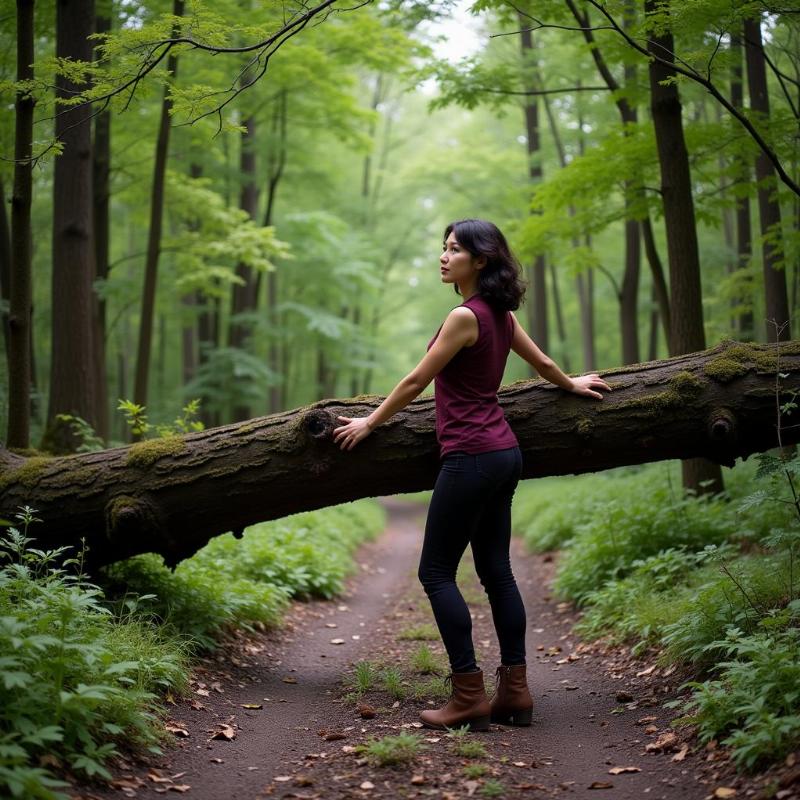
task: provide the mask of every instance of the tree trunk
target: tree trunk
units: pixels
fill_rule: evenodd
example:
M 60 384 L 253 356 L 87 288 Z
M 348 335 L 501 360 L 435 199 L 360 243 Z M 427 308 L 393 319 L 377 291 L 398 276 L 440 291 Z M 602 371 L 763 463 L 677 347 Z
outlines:
M 699 256 L 688 155 L 683 134 L 681 105 L 676 83 L 661 83 L 675 79 L 675 70 L 653 59 L 649 65 L 652 114 L 661 171 L 661 187 L 669 257 L 671 326 L 670 351 L 675 356 L 705 348 Z M 698 493 L 720 492 L 723 488 L 721 471 L 718 465 L 702 459 L 692 459 L 683 463 L 683 485 L 686 490 Z M 662 59 L 671 58 L 674 51 L 673 37 L 670 32 L 657 36 L 652 34 L 648 40 L 648 50 Z M 659 0 L 645 0 L 645 13 L 654 11 Z
M 736 235 L 737 268 L 743 270 L 748 268 L 752 254 L 750 197 L 746 195 L 737 199 L 735 221 Z M 730 45 L 732 57 L 731 66 L 731 103 L 738 109 L 744 109 L 742 50 L 741 35 L 731 33 Z M 748 299 L 749 309 L 740 312 L 737 319 L 737 339 L 751 342 L 754 338 L 754 320 L 752 308 L 753 299 L 752 294 Z M 745 159 L 735 156 L 738 169 L 737 181 L 747 184 L 751 182 L 751 169 Z
M 93 155 L 93 212 L 96 278 L 106 282 L 109 273 L 110 217 L 111 112 L 107 110 L 98 114 L 95 120 Z M 106 301 L 95 292 L 93 298 L 95 355 L 94 359 L 97 420 L 97 433 L 106 441 L 109 436 L 109 419 L 106 354 Z M 105 2 L 96 16 L 96 33 L 105 33 L 111 31 L 111 2 Z
M 641 222 L 641 227 L 646 256 L 651 270 L 653 296 L 658 305 L 659 317 L 662 324 L 668 352 L 672 355 L 670 351 L 671 323 L 671 317 L 669 297 L 669 291 L 667 286 L 662 263 L 655 243 L 651 221 L 648 214 Z
M 548 324 L 548 310 L 546 280 L 546 267 L 544 255 L 538 253 L 533 264 L 528 270 L 532 301 L 527 304 L 529 330 L 532 337 L 543 351 L 549 351 Z M 529 162 L 529 177 L 534 185 L 542 180 L 543 173 L 541 163 L 541 143 L 538 104 L 534 97 L 525 103 L 524 112 L 525 116 Z M 523 64 L 533 59 L 533 43 L 531 33 L 526 24 L 526 19 L 521 16 L 520 21 L 522 26 L 521 41 Z M 534 90 L 535 86 L 527 84 L 526 89 Z
M 171 125 L 169 112 L 173 105 L 166 85 L 164 89 L 156 148 L 151 198 L 150 219 L 140 321 L 134 389 L 134 402 L 145 407 L 148 401 L 148 389 L 155 305 L 158 264 L 160 252 L 163 217 L 165 175 Z M 167 64 L 167 73 L 173 81 L 177 76 L 177 56 L 171 50 Z M 183 15 L 183 0 L 174 0 L 173 15 L 179 17 Z M 173 35 L 178 36 L 178 31 L 173 29 Z
M 287 111 L 288 97 L 285 88 L 279 95 L 273 118 L 272 134 L 275 145 L 268 158 L 268 175 L 267 198 L 264 220 L 264 227 L 272 225 L 277 189 L 286 164 L 287 154 Z M 281 342 L 276 335 L 280 328 L 280 321 L 277 308 L 278 300 L 277 270 L 271 270 L 267 276 L 267 313 L 271 326 L 268 348 L 268 366 L 274 375 L 283 375 L 283 384 L 273 382 L 268 389 L 268 409 L 271 414 L 285 407 L 282 396 L 285 392 L 286 373 L 281 368 Z M 260 286 L 260 273 L 257 279 L 257 294 Z
M 44 448 L 55 452 L 69 452 L 78 444 L 70 424 L 58 418 L 63 414 L 81 417 L 96 429 L 97 419 L 94 360 L 95 356 L 93 316 L 94 296 L 92 282 L 95 277 L 92 194 L 91 121 L 87 107 L 57 105 L 54 136 L 63 144 L 63 152 L 55 159 L 53 183 L 52 334 L 49 405 L 47 427 L 43 442 Z M 56 4 L 56 54 L 59 58 L 90 62 L 93 56 L 94 0 L 58 0 Z M 56 97 L 62 99 L 71 99 L 86 88 L 60 76 L 56 80 Z
M 247 351 L 253 326 L 238 319 L 237 315 L 255 312 L 257 307 L 256 278 L 251 267 L 243 263 L 238 263 L 235 274 L 244 282 L 240 285 L 234 285 L 232 291 L 231 318 L 229 333 L 229 347 Z M 240 194 L 240 208 L 247 213 L 251 220 L 255 220 L 258 214 L 258 204 L 259 194 L 256 182 L 256 124 L 254 115 L 250 115 L 244 122 L 245 131 L 241 138 L 240 163 L 240 172 L 242 184 Z M 250 408 L 244 402 L 236 402 L 233 409 L 233 421 L 240 421 L 251 417 Z M 248 72 L 242 79 L 243 86 L 249 82 Z
M 11 235 L 4 181 L 0 175 L 0 305 L 0 325 L 2 331 L 7 368 L 10 372 L 10 342 L 9 321 L 10 299 L 11 251 Z
M 10 509 L 27 502 L 42 520 L 32 532 L 39 548 L 77 544 L 86 536 L 94 566 L 149 551 L 161 552 L 170 565 L 192 554 L 212 537 L 232 529 L 235 533 L 257 522 L 364 497 L 431 489 L 439 467 L 433 396 L 418 398 L 350 452 L 341 451 L 330 438 L 338 415 L 361 416 L 376 408 L 382 398 L 365 397 L 322 401 L 311 406 L 205 431 L 136 443 L 132 446 L 68 457 L 24 459 L 0 450 L 0 507 Z M 707 351 L 605 372 L 604 378 L 614 389 L 600 402 L 574 395 L 542 380 L 519 382 L 499 391 L 499 401 L 524 453 L 523 478 L 586 472 L 651 461 L 702 456 L 730 466 L 737 457 L 772 448 L 776 442 L 776 369 L 783 373 L 780 400 L 800 389 L 800 342 L 777 345 L 746 345 L 727 341 Z M 783 433 L 785 444 L 800 441 L 800 426 L 790 426 Z
M 32 374 L 31 332 L 32 314 L 32 242 L 31 219 L 32 191 L 32 147 L 34 100 L 31 94 L 20 92 L 16 93 L 15 112 L 15 158 L 11 218 L 11 242 L 7 252 L 10 258 L 9 280 L 7 285 L 9 302 L 7 339 L 9 374 L 8 443 L 10 447 L 27 448 L 30 442 L 30 406 Z M 33 80 L 34 46 L 34 0 L 18 0 L 17 5 L 17 81 Z
M 777 194 L 777 184 L 774 167 L 764 153 L 760 152 L 756 160 L 755 170 L 758 187 L 758 203 L 762 240 L 762 257 L 765 294 L 765 314 L 767 322 L 767 341 L 783 341 L 790 339 L 790 328 L 786 276 L 780 262 L 783 256 L 783 237 L 781 229 L 781 212 Z M 770 113 L 765 59 L 759 18 L 745 20 L 744 27 L 746 61 L 751 110 L 760 114 L 764 123 L 768 122 Z

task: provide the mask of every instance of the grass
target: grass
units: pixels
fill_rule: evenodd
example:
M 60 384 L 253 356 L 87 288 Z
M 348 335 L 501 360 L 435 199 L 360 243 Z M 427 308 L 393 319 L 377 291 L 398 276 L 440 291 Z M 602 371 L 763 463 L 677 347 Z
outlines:
M 470 736 L 468 724 L 458 728 L 448 729 L 447 735 L 451 740 L 450 748 L 453 753 L 460 757 L 474 759 L 484 758 L 488 756 L 485 746 L 474 738 Z
M 411 656 L 411 663 L 414 670 L 419 673 L 424 674 L 428 674 L 439 675 L 446 671 L 448 667 L 440 656 L 436 654 L 425 644 L 420 644 Z
M 406 628 L 400 631 L 397 636 L 398 640 L 425 641 L 439 641 L 439 632 L 434 624 L 426 623 L 416 625 Z
M 421 739 L 416 735 L 406 732 L 396 735 L 391 735 L 380 738 L 372 738 L 362 745 L 357 746 L 356 751 L 367 757 L 372 764 L 379 767 L 400 765 L 411 763 L 425 746 Z
M 488 773 L 489 769 L 486 765 L 478 763 L 468 764 L 464 766 L 463 771 L 465 778 L 473 780 L 481 777 Z

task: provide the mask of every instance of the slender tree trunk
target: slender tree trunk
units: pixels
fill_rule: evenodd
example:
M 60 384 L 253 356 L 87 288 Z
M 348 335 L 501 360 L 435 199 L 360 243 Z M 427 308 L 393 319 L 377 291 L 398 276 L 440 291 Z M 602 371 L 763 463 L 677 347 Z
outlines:
M 244 282 L 240 285 L 234 285 L 232 293 L 231 318 L 229 332 L 229 347 L 247 351 L 253 326 L 237 318 L 238 315 L 255 312 L 257 306 L 256 279 L 251 266 L 240 262 L 236 269 L 237 276 Z M 245 130 L 241 137 L 240 170 L 242 184 L 240 192 L 240 208 L 247 213 L 251 220 L 255 220 L 258 214 L 258 202 L 259 194 L 256 183 L 256 124 L 254 115 L 250 115 L 244 122 Z M 249 406 L 243 402 L 235 402 L 233 410 L 233 421 L 247 420 L 251 415 Z M 249 73 L 241 80 L 244 85 L 250 82 Z
M 671 326 L 670 352 L 677 355 L 705 349 L 699 255 L 688 155 L 683 134 L 682 113 L 677 84 L 673 82 L 663 85 L 664 81 L 674 81 L 675 71 L 668 66 L 653 60 L 649 66 L 652 113 L 661 173 L 661 187 L 669 257 Z M 722 476 L 719 466 L 703 459 L 691 459 L 683 462 L 683 486 L 688 490 L 699 493 L 719 492 L 723 489 Z M 668 32 L 657 36 L 652 34 L 648 40 L 648 49 L 652 54 L 671 59 L 674 48 L 672 35 Z M 645 13 L 654 11 L 659 0 L 645 0 Z
M 545 256 L 539 253 L 528 270 L 532 299 L 527 305 L 529 329 L 532 337 L 543 351 L 549 351 L 548 324 L 548 311 Z M 543 176 L 541 161 L 541 141 L 538 104 L 535 97 L 525 103 L 524 112 L 525 116 L 529 162 L 529 175 L 533 186 L 541 181 Z M 522 27 L 521 40 L 523 67 L 533 67 L 533 40 L 525 18 L 520 15 L 520 20 Z M 529 90 L 535 89 L 527 80 Z
M 9 323 L 10 303 L 11 257 L 11 241 L 10 222 L 6 204 L 7 202 L 4 181 L 0 175 L 0 306 L 0 326 L 2 330 L 7 367 L 10 373 L 10 340 Z
M 738 198 L 735 216 L 737 264 L 738 269 L 745 270 L 749 267 L 752 254 L 750 201 L 749 194 Z M 731 71 L 731 103 L 738 109 L 744 109 L 743 84 L 743 58 L 741 36 L 732 32 L 730 46 L 732 58 Z M 753 297 L 751 293 L 747 299 L 748 309 L 740 312 L 737 319 L 737 335 L 740 340 L 750 341 L 754 339 Z M 737 164 L 737 182 L 748 185 L 751 181 L 752 169 L 745 159 L 734 156 Z
M 150 219 L 141 310 L 134 389 L 134 402 L 145 407 L 148 401 L 148 391 L 158 266 L 162 233 L 166 166 L 171 126 L 170 121 L 170 113 L 172 102 L 166 85 L 163 96 L 156 146 L 151 198 Z M 175 80 L 177 76 L 177 57 L 172 50 L 168 58 L 167 73 L 171 80 Z M 183 14 L 183 0 L 173 0 L 173 15 L 180 18 Z M 173 34 L 177 35 L 178 31 L 174 29 Z
M 31 220 L 32 190 L 32 147 L 34 100 L 30 94 L 17 91 L 15 106 L 15 158 L 11 221 L 9 308 L 8 323 L 9 407 L 7 440 L 10 447 L 27 448 L 30 442 L 30 414 L 32 371 L 31 331 L 32 315 L 32 243 Z M 33 80 L 34 46 L 34 0 L 17 0 L 17 81 Z
M 650 325 L 648 345 L 648 360 L 654 360 L 657 358 L 658 344 L 658 333 L 659 319 L 658 300 L 655 286 L 651 286 L 651 302 Z
M 668 352 L 673 355 L 670 351 L 671 321 L 669 294 L 662 263 L 656 246 L 650 218 L 648 214 L 641 222 L 641 226 L 644 246 L 651 272 L 653 293 L 658 307 L 659 317 L 663 328 L 665 340 Z
M 200 291 L 192 291 L 182 295 L 181 302 L 183 315 L 182 330 L 182 379 L 184 386 L 191 382 L 196 375 L 199 357 L 198 350 L 198 338 L 199 318 L 196 308 L 204 303 L 203 296 Z M 202 177 L 202 166 L 196 162 L 191 162 L 190 167 L 190 176 L 194 181 Z M 201 397 L 201 420 L 206 398 Z M 195 230 L 199 229 L 199 222 L 196 221 L 189 226 Z
M 754 167 L 758 184 L 758 202 L 762 242 L 762 256 L 765 296 L 766 334 L 769 342 L 791 339 L 786 275 L 780 263 L 783 255 L 783 237 L 781 227 L 781 212 L 777 194 L 777 184 L 774 167 L 765 154 L 759 153 Z M 764 122 L 768 122 L 770 113 L 765 61 L 759 17 L 755 19 L 746 19 L 744 25 L 745 49 L 751 110 L 760 114 Z
M 63 152 L 55 159 L 53 185 L 53 210 L 52 333 L 49 410 L 43 447 L 54 452 L 66 452 L 73 449 L 77 443 L 70 424 L 58 418 L 61 414 L 79 416 L 96 429 L 97 419 L 94 359 L 95 355 L 93 315 L 94 295 L 92 283 L 96 272 L 93 227 L 91 133 L 90 113 L 86 108 L 57 106 L 54 135 L 63 144 Z M 56 57 L 77 61 L 90 62 L 93 56 L 94 0 L 56 0 Z M 56 97 L 69 100 L 88 87 L 59 76 L 56 80 Z
M 279 337 L 280 323 L 278 308 L 278 279 L 277 270 L 271 270 L 267 276 L 267 316 L 271 323 L 271 328 L 268 349 L 268 364 L 273 376 L 282 375 L 282 382 L 273 381 L 268 390 L 268 411 L 273 414 L 285 406 L 286 360 L 282 358 L 283 344 L 284 337 Z M 285 168 L 287 157 L 287 116 L 288 96 L 285 88 L 279 95 L 273 116 L 272 127 L 272 138 L 273 144 L 268 161 L 268 175 L 267 198 L 264 220 L 264 227 L 272 226 L 277 189 Z M 261 281 L 259 275 L 256 282 Z
M 95 119 L 93 151 L 93 201 L 96 279 L 107 281 L 109 272 L 110 228 L 110 170 L 111 148 L 111 113 L 107 110 L 99 113 Z M 95 355 L 94 359 L 97 418 L 97 432 L 104 441 L 109 438 L 109 419 L 106 352 L 106 301 L 95 292 L 93 302 Z M 111 3 L 103 1 L 95 19 L 96 33 L 108 33 L 111 29 Z

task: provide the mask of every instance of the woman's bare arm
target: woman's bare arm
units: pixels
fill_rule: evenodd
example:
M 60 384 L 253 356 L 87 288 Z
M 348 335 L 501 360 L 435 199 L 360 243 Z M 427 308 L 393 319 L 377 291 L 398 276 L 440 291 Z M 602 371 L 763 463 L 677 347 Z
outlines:
M 566 375 L 551 358 L 544 353 L 524 330 L 512 312 L 514 327 L 511 349 L 533 367 L 541 377 L 558 386 L 574 393 L 601 399 L 602 395 L 593 388 L 600 388 L 610 391 L 610 387 L 595 373 L 573 378 Z

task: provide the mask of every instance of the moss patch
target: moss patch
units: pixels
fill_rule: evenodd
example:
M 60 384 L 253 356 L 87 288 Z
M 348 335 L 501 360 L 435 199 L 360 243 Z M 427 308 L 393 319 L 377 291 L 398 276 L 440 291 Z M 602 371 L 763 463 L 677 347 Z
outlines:
M 591 435 L 594 428 L 594 424 L 593 420 L 587 417 L 581 417 L 576 424 L 576 430 L 579 435 L 583 437 L 587 437 Z
M 689 397 L 698 395 L 703 390 L 705 383 L 696 375 L 688 370 L 684 370 L 677 373 L 670 379 L 669 383 L 670 387 L 680 395 Z
M 31 487 L 37 482 L 46 466 L 54 459 L 50 457 L 38 456 L 30 458 L 23 464 L 17 468 L 9 470 L 0 475 L 0 489 L 4 489 L 12 485 L 19 484 L 26 487 Z
M 758 372 L 769 372 L 773 373 L 777 371 L 779 357 L 776 351 L 778 346 L 782 355 L 797 355 L 800 351 L 800 345 L 796 342 L 784 342 L 777 346 L 772 344 L 767 348 L 746 343 L 732 342 L 716 357 L 709 360 L 704 367 L 704 373 L 718 382 L 726 383 L 754 369 Z
M 181 453 L 187 450 L 187 446 L 183 438 L 177 434 L 165 437 L 141 442 L 131 445 L 126 462 L 128 466 L 144 468 L 150 466 L 162 457 Z

